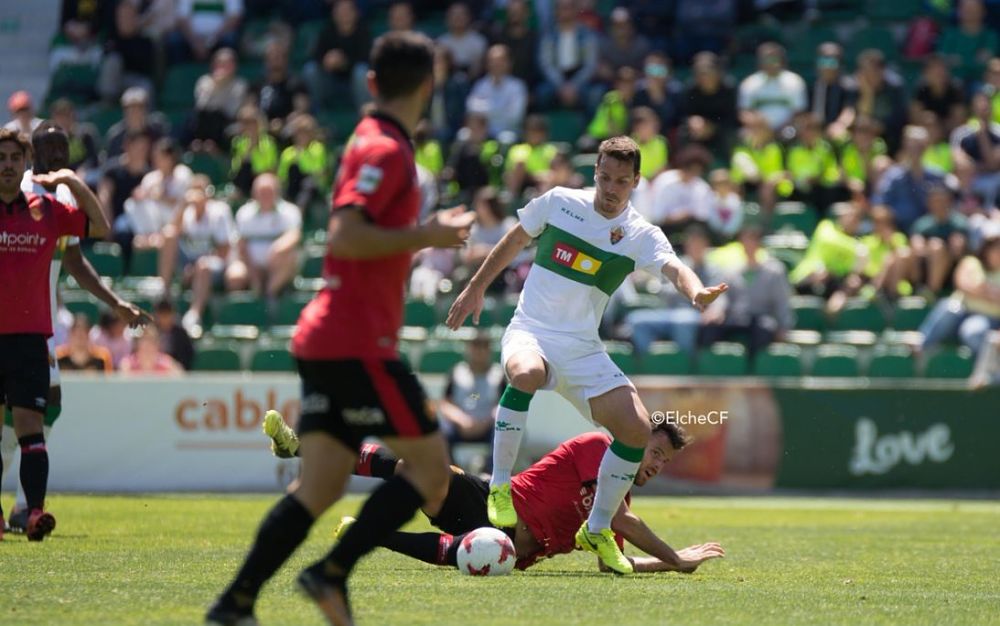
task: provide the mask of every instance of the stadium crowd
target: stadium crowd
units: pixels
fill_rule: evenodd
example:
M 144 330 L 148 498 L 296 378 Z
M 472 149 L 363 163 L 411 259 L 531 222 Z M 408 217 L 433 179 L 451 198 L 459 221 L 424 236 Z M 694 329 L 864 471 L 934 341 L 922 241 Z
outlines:
M 250 294 L 264 306 L 265 326 L 295 323 L 283 308 L 298 292 L 316 289 L 330 186 L 349 130 L 366 105 L 366 59 L 374 36 L 387 30 L 422 29 L 436 38 L 435 93 L 425 121 L 414 136 L 425 213 L 464 202 L 479 216 L 468 246 L 460 251 L 429 250 L 418 257 L 411 279 L 411 299 L 435 302 L 455 294 L 509 228 L 524 201 L 555 186 L 588 186 L 599 141 L 627 133 L 642 147 L 642 182 L 632 197 L 636 209 L 665 232 L 706 284 L 724 279 L 732 289 L 702 316 L 656 278 L 634 275 L 611 301 L 602 330 L 607 339 L 631 342 L 638 362 L 668 339 L 689 359 L 718 342 L 744 342 L 751 360 L 774 344 L 816 344 L 807 333 L 825 330 L 882 332 L 887 325 L 901 332 L 873 339 L 859 332 L 822 337 L 829 345 L 902 347 L 919 356 L 943 344 L 963 345 L 980 360 L 978 383 L 995 376 L 1000 310 L 1000 3 L 976 0 L 882 3 L 857 0 L 760 1 L 734 0 L 538 0 L 399 1 L 363 0 L 65 0 L 50 59 L 53 86 L 40 107 L 24 91 L 9 95 L 10 127 L 29 132 L 44 112 L 70 134 L 72 166 L 97 190 L 114 228 L 108 242 L 89 253 L 121 258 L 116 274 L 159 276 L 155 327 L 134 341 L 111 316 L 90 330 L 92 320 L 65 314 L 65 364 L 100 369 L 178 371 L 196 360 L 191 338 L 209 337 L 216 294 Z M 501 303 L 518 294 L 531 256 L 518 258 L 490 290 Z M 911 308 L 922 312 L 915 325 L 887 324 Z M 837 322 L 857 313 L 857 325 Z

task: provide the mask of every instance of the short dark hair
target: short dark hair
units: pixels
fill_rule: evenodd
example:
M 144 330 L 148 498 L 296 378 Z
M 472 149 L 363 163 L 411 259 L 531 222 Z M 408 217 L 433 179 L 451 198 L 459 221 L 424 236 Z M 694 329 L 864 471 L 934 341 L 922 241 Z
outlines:
M 32 133 L 31 138 L 32 147 L 37 152 L 42 145 L 50 142 L 55 143 L 61 143 L 68 152 L 69 146 L 68 134 L 63 128 L 51 120 L 43 120 Z
M 599 165 L 605 157 L 613 158 L 623 162 L 631 162 L 633 165 L 634 174 L 638 175 L 640 171 L 641 159 L 641 155 L 638 145 L 630 137 L 624 136 L 617 136 L 602 141 L 598 149 L 597 165 Z
M 154 311 L 158 313 L 172 313 L 176 311 L 172 301 L 166 298 L 162 298 L 157 301 L 154 307 Z
M 15 130 L 4 128 L 0 128 L 0 143 L 7 142 L 12 142 L 17 144 L 20 148 L 26 160 L 30 158 L 33 153 L 30 141 L 21 133 Z
M 679 424 L 667 421 L 653 425 L 652 433 L 662 433 L 668 438 L 673 449 L 679 451 L 691 443 L 692 439 Z
M 370 58 L 370 66 L 375 75 L 375 81 L 381 99 L 390 100 L 412 94 L 433 74 L 434 44 L 427 36 L 416 32 L 406 31 L 386 33 L 377 38 L 373 46 Z

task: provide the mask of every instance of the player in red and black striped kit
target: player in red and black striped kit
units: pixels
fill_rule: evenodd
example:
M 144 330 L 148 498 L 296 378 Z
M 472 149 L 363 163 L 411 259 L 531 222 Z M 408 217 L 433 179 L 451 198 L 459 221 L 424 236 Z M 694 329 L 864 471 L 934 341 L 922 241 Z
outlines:
M 34 176 L 34 181 L 49 188 L 65 183 L 79 204 L 79 209 L 62 203 L 50 195 L 21 192 L 21 184 L 31 153 L 31 145 L 26 137 L 7 129 L 0 129 L 0 286 L 4 300 L 0 307 L 0 415 L 7 404 L 11 407 L 15 431 L 21 451 L 20 480 L 24 490 L 29 513 L 25 532 L 29 540 L 41 540 L 55 528 L 55 518 L 44 510 L 49 464 L 43 429 L 49 393 L 49 354 L 47 339 L 52 333 L 49 271 L 58 239 L 66 235 L 103 237 L 108 231 L 109 225 L 96 196 L 72 170 L 66 169 Z M 0 509 L 0 539 L 3 526 L 2 513 Z
M 447 494 L 449 477 L 447 447 L 420 386 L 412 372 L 398 359 L 397 337 L 403 318 L 403 296 L 413 252 L 426 247 L 456 247 L 466 241 L 474 216 L 461 207 L 437 213 L 428 223 L 417 225 L 420 200 L 410 135 L 428 104 L 433 88 L 433 43 L 425 36 L 411 32 L 395 32 L 379 37 L 372 49 L 368 85 L 376 102 L 375 112 L 360 121 L 343 158 L 335 187 L 324 271 L 326 286 L 302 313 L 292 342 L 302 383 L 302 412 L 299 424 L 301 467 L 299 486 L 276 505 L 262 523 L 255 542 L 237 576 L 207 614 L 207 623 L 233 625 L 256 624 L 252 611 L 260 589 L 303 541 L 314 521 L 339 498 L 353 470 L 362 438 L 373 435 L 381 438 L 406 461 L 406 469 L 377 489 L 363 506 L 357 522 L 326 557 L 302 572 L 298 584 L 312 597 L 331 624 L 351 624 L 345 581 L 358 560 L 414 515 L 419 506 L 439 506 Z

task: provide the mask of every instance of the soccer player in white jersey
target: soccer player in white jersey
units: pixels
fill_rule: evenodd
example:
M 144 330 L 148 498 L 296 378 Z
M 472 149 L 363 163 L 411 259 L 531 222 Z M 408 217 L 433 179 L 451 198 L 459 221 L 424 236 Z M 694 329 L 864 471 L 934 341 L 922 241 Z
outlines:
M 593 509 L 576 536 L 577 547 L 595 553 L 613 572 L 630 573 L 634 570 L 617 545 L 609 525 L 634 480 L 651 427 L 648 413 L 631 382 L 609 357 L 598 335 L 598 326 L 610 296 L 634 269 L 662 273 L 701 311 L 728 289 L 725 283 L 706 288 L 693 271 L 679 260 L 662 231 L 643 219 L 628 200 L 639 181 L 640 156 L 638 146 L 629 137 L 613 137 L 600 145 L 593 189 L 579 190 L 557 187 L 535 199 L 518 211 L 520 222 L 503 237 L 452 306 L 446 324 L 456 330 L 470 314 L 477 324 L 486 288 L 532 240 L 537 240 L 537 251 L 515 313 L 503 337 L 501 360 L 509 383 L 502 396 L 496 418 L 494 438 L 494 466 L 488 502 L 488 517 L 495 526 L 510 527 L 518 523 L 510 493 L 510 479 L 533 394 L 540 389 L 553 389 L 572 403 L 582 415 L 609 429 L 614 439 L 601 461 Z
M 58 309 L 56 298 L 57 285 L 64 260 L 68 271 L 84 289 L 88 290 L 108 305 L 123 321 L 132 326 L 152 321 L 150 316 L 135 305 L 122 299 L 104 285 L 96 272 L 80 251 L 80 238 L 69 236 L 60 238 L 52 258 L 50 273 L 50 293 L 52 320 L 55 329 Z M 25 172 L 21 185 L 22 191 L 40 194 L 52 193 L 59 202 L 76 207 L 76 199 L 65 184 L 60 184 L 52 191 L 33 181 L 33 175 L 54 172 L 69 166 L 69 139 L 62 128 L 46 120 L 32 133 L 33 167 Z M 48 337 L 50 383 L 49 400 L 44 417 L 43 433 L 47 441 L 52 427 L 62 411 L 60 371 L 55 356 L 56 338 Z M 17 438 L 14 433 L 11 412 L 9 406 L 5 412 L 2 438 L 0 442 L 3 466 L 9 468 L 18 450 Z M 23 487 L 19 480 L 15 506 L 8 519 L 8 530 L 22 532 L 26 531 L 28 511 Z

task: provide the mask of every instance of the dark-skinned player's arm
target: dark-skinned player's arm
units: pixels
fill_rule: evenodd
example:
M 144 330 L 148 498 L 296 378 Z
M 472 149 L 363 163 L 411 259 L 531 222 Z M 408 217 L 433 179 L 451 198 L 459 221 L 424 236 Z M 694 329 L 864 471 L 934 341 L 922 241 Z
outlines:
M 479 317 L 484 305 L 485 290 L 499 275 L 531 242 L 533 238 L 518 224 L 510 229 L 493 249 L 451 307 L 445 325 L 454 330 L 462 326 L 468 316 L 472 314 L 474 323 L 479 324 Z
M 662 274 L 671 281 L 680 293 L 686 297 L 697 310 L 703 311 L 729 288 L 724 282 L 711 287 L 705 287 L 695 272 L 688 267 L 678 258 L 675 256 L 661 268 Z
M 132 328 L 152 322 L 151 316 L 136 305 L 124 300 L 104 285 L 96 271 L 82 253 L 79 245 L 68 245 L 64 251 L 63 264 L 69 273 L 79 284 L 83 288 L 94 295 L 110 307 L 120 319 Z
M 637 573 L 652 572 L 675 571 L 686 573 L 692 573 L 704 562 L 711 559 L 724 557 L 725 553 L 721 545 L 713 542 L 692 546 L 676 551 L 663 541 L 636 515 L 623 502 L 612 521 L 612 530 L 621 535 L 624 539 L 650 556 L 646 557 L 628 557 Z M 599 561 L 600 570 L 606 571 L 606 567 Z
M 65 184 L 73 195 L 79 207 L 87 216 L 89 223 L 89 236 L 96 239 L 104 238 L 110 231 L 110 224 L 98 198 L 87 185 L 72 169 L 64 169 L 44 174 L 37 174 L 33 176 L 33 181 L 47 188 L 55 189 L 59 184 Z
M 444 248 L 461 246 L 468 238 L 471 226 L 475 220 L 475 213 L 466 211 L 464 205 L 436 212 L 424 223 L 414 227 L 394 229 L 384 228 L 368 221 L 362 207 L 345 207 L 334 212 L 329 222 L 328 239 L 328 249 L 331 255 L 338 258 L 357 259 L 371 259 L 429 247 Z

